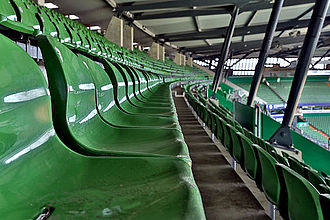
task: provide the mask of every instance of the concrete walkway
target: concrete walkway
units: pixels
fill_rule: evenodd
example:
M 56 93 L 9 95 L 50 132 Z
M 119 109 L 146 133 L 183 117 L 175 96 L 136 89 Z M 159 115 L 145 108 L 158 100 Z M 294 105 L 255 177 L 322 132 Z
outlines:
M 227 219 L 270 219 L 262 207 L 242 180 L 232 168 L 218 148 L 213 142 L 187 106 L 183 97 L 174 98 L 180 123 L 186 142 L 188 146 L 193 163 L 193 169 L 194 177 L 201 193 L 204 207 L 206 214 L 208 220 Z M 177 93 L 182 94 L 182 92 L 179 88 Z

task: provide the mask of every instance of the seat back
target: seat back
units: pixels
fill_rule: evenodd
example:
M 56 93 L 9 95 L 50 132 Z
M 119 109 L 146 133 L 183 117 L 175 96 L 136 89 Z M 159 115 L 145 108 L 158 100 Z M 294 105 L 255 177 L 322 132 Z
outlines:
M 275 158 L 278 162 L 279 163 L 289 166 L 289 164 L 286 158 L 284 157 L 283 157 L 274 150 L 273 150 L 271 155 Z
M 4 19 L 8 19 L 12 21 L 20 21 L 20 17 L 19 19 L 20 14 L 16 15 L 16 13 L 13 6 L 10 2 L 10 0 L 0 1 L 0 14 L 1 22 Z
M 91 75 L 96 89 L 97 103 L 98 112 L 104 117 L 105 117 L 107 122 L 114 124 L 114 122 L 116 115 L 111 115 L 111 110 L 116 107 L 116 103 L 114 97 L 114 88 L 111 82 L 109 77 L 105 71 L 101 66 L 96 63 L 92 60 L 82 55 L 78 55 L 80 59 L 82 59 L 84 63 L 88 68 Z
M 94 146 L 86 145 L 91 142 L 92 133 L 86 131 L 86 127 L 98 129 L 97 128 L 104 126 L 97 113 L 95 91 L 94 83 L 88 69 L 81 59 L 80 59 L 71 51 L 65 46 L 51 37 L 47 36 L 37 38 L 44 58 L 44 59 L 50 86 L 50 91 L 52 96 L 54 125 L 57 132 L 65 143 L 75 144 L 80 147 L 80 149 L 91 154 L 95 154 L 96 152 Z
M 136 74 L 138 78 L 139 82 L 139 89 L 142 95 L 143 95 L 144 92 L 147 91 L 147 81 L 145 75 L 139 70 L 135 68 L 132 68 L 133 70 Z
M 212 111 L 208 110 L 209 117 L 210 119 L 208 123 L 208 125 L 212 133 L 215 133 L 213 134 L 217 133 L 217 128 L 216 117 L 217 117 Z
M 0 74 L 0 107 L 1 111 L 0 118 L 0 159 L 1 163 L 0 170 L 0 191 L 1 195 L 0 204 L 0 219 L 32 219 L 36 214 L 41 213 L 43 206 L 47 206 L 50 201 L 54 201 L 61 190 L 65 186 L 58 184 L 58 177 L 63 178 L 71 167 L 64 165 L 70 160 L 68 155 L 62 154 L 64 152 L 70 154 L 71 151 L 66 149 L 59 141 L 56 135 L 52 122 L 49 90 L 46 80 L 42 72 L 33 59 L 14 42 L 0 34 L 0 65 L 1 69 Z M 47 181 L 39 181 L 41 177 Z
M 312 169 L 313 168 L 305 167 L 304 168 L 305 174 L 308 180 L 314 187 L 320 191 L 321 191 L 321 187 L 318 185 L 322 184 L 326 185 L 326 183 L 324 179 L 317 171 Z
M 48 15 L 50 19 L 53 23 L 57 29 L 58 35 L 58 37 L 62 43 L 66 42 L 70 42 L 71 40 L 70 36 L 61 18 L 59 17 L 63 15 L 59 15 L 61 14 L 55 12 L 51 10 L 47 10 L 46 12 Z
M 75 32 L 79 38 L 80 40 L 79 49 L 84 51 L 87 52 L 90 50 L 90 42 L 86 39 L 85 35 L 84 26 L 81 24 L 77 22 L 73 22 L 75 23 L 72 23 L 73 29 L 74 27 Z M 76 43 L 77 45 L 77 42 Z
M 224 123 L 222 119 L 217 115 L 215 115 L 216 130 L 215 134 L 216 138 L 222 142 L 223 138 L 223 128 L 222 123 Z
M 224 143 L 223 143 L 226 149 L 230 152 L 231 152 L 231 142 L 230 127 L 229 128 L 230 124 L 226 123 L 225 125 L 224 123 Z
M 305 220 L 316 219 L 320 220 L 325 218 L 323 218 L 322 210 L 317 189 L 302 176 L 288 167 L 281 164 L 277 164 L 278 169 L 282 172 L 288 195 L 288 214 L 290 219 L 295 220 Z
M 261 167 L 261 182 L 263 190 L 268 200 L 270 201 L 277 206 L 279 205 L 280 193 L 280 185 L 279 180 L 275 166 L 277 163 L 276 159 L 274 158 L 267 152 L 262 148 L 256 145 L 255 144 L 255 149 L 257 149 L 258 154 Z
M 0 121 L 0 131 L 1 149 L 0 154 L 3 161 L 3 165 L 9 165 L 13 161 L 23 159 L 28 152 L 35 150 L 50 138 L 55 135 L 51 120 L 49 91 L 47 87 L 47 83 L 38 65 L 16 44 L 7 38 L 0 34 L 0 51 L 6 51 L 6 53 L 0 53 L 0 63 L 1 69 L 0 74 L 1 78 L 0 95 L 0 104 L 1 108 Z
M 328 193 L 326 194 L 321 194 L 320 197 L 320 201 L 322 209 L 323 214 L 323 218 L 326 220 L 326 219 L 330 219 L 330 214 L 329 210 L 330 204 L 330 194 Z
M 151 92 L 152 88 L 153 88 L 157 85 L 159 84 L 158 79 L 155 75 L 145 71 L 142 71 L 145 75 L 147 79 L 147 82 L 148 88 Z
M 13 4 L 15 4 L 17 7 L 20 14 L 20 22 L 24 24 L 26 26 L 31 27 L 37 30 L 40 30 L 40 25 L 38 20 L 36 16 L 36 12 L 37 14 L 38 12 L 36 5 L 28 3 L 28 0 L 12 0 Z
M 46 12 L 47 8 L 39 6 L 37 6 L 38 12 L 36 15 L 39 20 L 42 27 L 41 26 L 41 31 L 46 34 L 54 37 L 58 37 L 58 31 L 54 24 L 50 19 L 47 13 Z
M 292 169 L 296 172 L 303 176 L 305 176 L 304 166 L 302 166 L 302 164 L 296 159 L 290 156 L 288 156 L 287 159 L 289 163 L 291 169 Z
M 124 79 L 122 75 L 114 64 L 116 64 L 114 62 L 110 62 L 104 59 L 102 62 L 105 68 L 105 70 L 108 75 L 110 79 L 114 89 L 114 93 L 115 101 L 117 104 L 119 106 L 127 100 L 126 93 L 126 85 Z
M 80 47 L 81 45 L 81 39 L 79 35 L 77 33 L 76 29 L 72 25 L 73 21 L 70 19 L 66 19 L 63 21 L 65 21 L 64 25 L 66 29 L 66 30 L 70 36 L 71 42 L 70 40 L 70 44 L 74 47 Z
M 126 70 L 127 76 L 131 80 L 134 94 L 137 98 L 140 92 L 139 87 L 139 81 L 137 76 L 130 67 L 123 64 L 119 64 L 122 68 Z
M 231 138 L 231 143 L 230 141 L 231 146 L 230 148 L 230 152 L 232 156 L 237 162 L 241 164 L 243 162 L 242 159 L 242 155 L 243 155 L 241 143 L 237 135 L 237 129 L 236 129 L 231 125 L 229 125 L 229 130 Z
M 254 150 L 252 146 L 253 142 L 244 135 L 241 133 L 237 133 L 237 134 L 240 139 L 241 144 L 243 151 L 243 157 L 244 163 L 240 164 L 244 171 L 245 170 L 249 177 L 253 179 L 254 180 L 256 179 L 257 169 L 257 158 L 255 154 Z
M 126 92 L 125 90 L 127 100 L 129 100 L 134 97 L 134 89 L 132 79 L 128 73 L 126 69 L 123 68 L 120 64 L 113 62 L 111 63 L 115 66 L 122 76 L 123 81 L 124 79 L 125 86 Z

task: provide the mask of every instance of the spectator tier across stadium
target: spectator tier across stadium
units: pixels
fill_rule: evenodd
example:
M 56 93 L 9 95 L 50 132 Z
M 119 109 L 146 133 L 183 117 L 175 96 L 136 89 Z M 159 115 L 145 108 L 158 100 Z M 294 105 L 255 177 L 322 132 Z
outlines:
M 287 220 L 330 220 L 330 21 L 329 0 L 65 0 L 0 0 L 0 220 L 40 219 L 59 219 L 170 220 L 282 219 Z

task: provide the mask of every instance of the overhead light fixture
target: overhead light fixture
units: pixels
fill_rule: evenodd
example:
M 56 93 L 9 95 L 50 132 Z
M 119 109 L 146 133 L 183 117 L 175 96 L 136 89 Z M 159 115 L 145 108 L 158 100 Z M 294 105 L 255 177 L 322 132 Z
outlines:
M 50 9 L 55 9 L 60 8 L 58 6 L 54 4 L 49 2 L 50 3 L 44 3 L 44 6 Z
M 80 18 L 79 17 L 75 15 L 67 15 L 64 17 L 67 17 L 72 20 L 76 20 Z

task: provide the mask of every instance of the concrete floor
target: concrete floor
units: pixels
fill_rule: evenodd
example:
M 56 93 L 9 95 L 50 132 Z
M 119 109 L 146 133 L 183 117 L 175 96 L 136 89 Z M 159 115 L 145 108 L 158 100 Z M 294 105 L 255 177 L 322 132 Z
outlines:
M 207 219 L 211 220 L 224 219 L 270 219 L 265 210 L 248 187 L 238 174 L 231 166 L 226 157 L 219 148 L 210 138 L 208 134 L 194 116 L 186 104 L 183 97 L 174 98 L 180 123 L 186 142 L 188 146 L 193 163 L 193 169 L 194 177 L 201 193 L 204 207 L 206 213 Z M 178 94 L 183 93 L 179 89 Z

